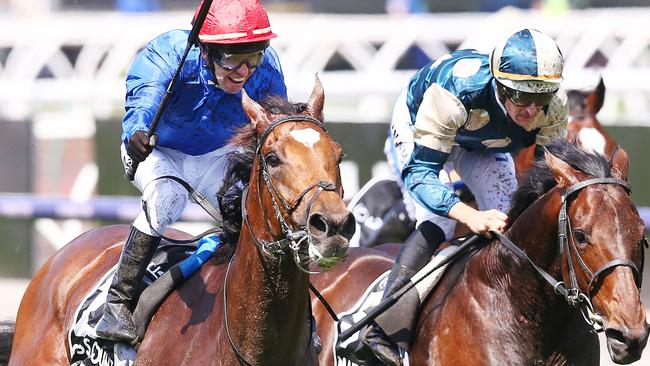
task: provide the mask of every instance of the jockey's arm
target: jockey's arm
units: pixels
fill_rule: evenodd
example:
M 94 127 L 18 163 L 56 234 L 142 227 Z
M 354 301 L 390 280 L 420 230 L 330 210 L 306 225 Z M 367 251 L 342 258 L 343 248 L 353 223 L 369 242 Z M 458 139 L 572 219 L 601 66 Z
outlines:
M 461 201 L 451 189 L 440 182 L 439 174 L 451 151 L 457 131 L 465 122 L 468 116 L 465 108 L 455 95 L 437 84 L 432 84 L 425 93 L 416 113 L 414 140 L 415 144 L 411 157 L 402 172 L 402 177 L 409 192 L 418 203 L 437 215 L 447 217 L 451 207 Z
M 402 177 L 408 190 L 416 201 L 421 205 L 436 214 L 454 219 L 467 225 L 474 233 L 489 235 L 489 230 L 504 231 L 508 216 L 497 210 L 479 211 L 463 203 L 450 188 L 441 183 L 438 176 L 451 151 L 457 131 L 466 121 L 468 117 L 466 109 L 457 97 L 442 87 L 433 83 L 426 92 L 416 115 L 415 128 L 415 146 L 410 159 L 402 173 Z
M 480 211 L 462 202 L 459 202 L 453 206 L 449 212 L 449 217 L 465 224 L 472 232 L 489 237 L 491 236 L 490 232 L 495 231 L 502 232 L 506 229 L 507 225 L 508 216 L 504 213 L 496 209 L 492 209 L 484 211 Z
M 459 197 L 448 187 L 443 184 L 439 179 L 439 174 L 450 153 L 445 153 L 420 145 L 416 142 L 409 161 L 402 171 L 402 177 L 406 187 L 413 198 L 421 205 L 437 215 L 447 217 L 450 208 L 460 201 Z
M 126 86 L 125 115 L 122 121 L 123 134 L 122 139 L 125 144 L 136 131 L 148 131 L 160 103 L 173 76 L 180 55 L 175 52 L 177 47 L 182 52 L 186 44 L 188 34 L 177 31 L 167 33 L 153 40 L 138 55 L 131 65 L 126 80 Z

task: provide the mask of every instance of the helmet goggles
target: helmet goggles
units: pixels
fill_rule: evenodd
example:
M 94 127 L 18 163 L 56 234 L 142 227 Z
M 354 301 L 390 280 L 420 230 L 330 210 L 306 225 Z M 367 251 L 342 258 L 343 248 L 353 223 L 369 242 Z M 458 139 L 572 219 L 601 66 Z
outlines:
M 245 53 L 232 53 L 224 52 L 221 48 L 209 45 L 204 45 L 204 48 L 209 58 L 215 62 L 222 68 L 229 71 L 235 71 L 245 64 L 252 70 L 262 64 L 264 57 L 265 51 L 261 50 Z
M 543 107 L 549 105 L 552 99 L 556 92 L 538 93 L 532 93 L 524 92 L 513 89 L 507 87 L 503 87 L 504 96 L 510 100 L 514 104 L 520 107 L 524 107 L 533 104 L 538 107 Z

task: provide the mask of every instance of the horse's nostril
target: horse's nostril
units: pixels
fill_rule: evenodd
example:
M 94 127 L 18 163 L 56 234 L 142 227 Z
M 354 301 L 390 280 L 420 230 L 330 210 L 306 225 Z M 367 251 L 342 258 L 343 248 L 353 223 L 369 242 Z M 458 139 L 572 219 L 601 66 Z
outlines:
M 626 327 L 621 328 L 623 329 L 611 328 L 605 329 L 605 334 L 610 342 L 614 341 L 625 347 L 627 352 L 635 352 L 643 349 L 647 341 L 648 334 L 646 326 L 638 329 L 629 329 Z
M 616 340 L 622 343 L 626 343 L 626 339 L 624 335 L 620 330 L 612 328 L 605 329 L 605 333 L 607 338 Z
M 356 222 L 355 218 L 353 214 L 349 212 L 344 223 L 342 227 L 341 234 L 343 236 L 347 239 L 350 240 L 354 234 L 356 230 Z
M 317 213 L 315 213 L 309 216 L 309 225 L 311 233 L 316 236 L 321 236 L 327 233 L 328 226 L 327 223 L 322 215 Z
M 323 215 L 319 213 L 315 213 L 311 214 L 308 221 L 309 229 L 312 235 L 317 236 L 331 236 L 340 235 L 349 240 L 356 230 L 356 222 L 353 214 L 347 211 L 343 214 L 331 216 Z

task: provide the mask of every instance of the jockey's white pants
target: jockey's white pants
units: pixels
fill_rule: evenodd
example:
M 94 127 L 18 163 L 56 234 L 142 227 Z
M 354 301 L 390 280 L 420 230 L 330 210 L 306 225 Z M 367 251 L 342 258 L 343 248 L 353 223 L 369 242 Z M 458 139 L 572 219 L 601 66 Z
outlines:
M 134 227 L 144 233 L 154 236 L 159 236 L 170 225 L 179 219 L 188 202 L 189 192 L 181 185 L 175 181 L 168 179 L 155 179 L 160 176 L 171 175 L 183 179 L 191 186 L 205 196 L 213 207 L 219 209 L 216 195 L 223 185 L 228 153 L 233 151 L 231 147 L 226 147 L 201 155 L 193 156 L 171 149 L 159 147 L 154 148 L 151 154 L 139 165 L 132 184 L 142 192 L 142 199 L 146 201 L 151 222 L 148 223 L 143 209 L 133 223 Z M 121 154 L 123 163 L 129 159 L 125 148 L 122 143 Z
M 475 197 L 479 210 L 496 209 L 506 214 L 510 206 L 511 197 L 517 187 L 514 162 L 510 153 L 497 153 L 486 150 L 482 151 L 469 151 L 459 146 L 454 146 L 443 168 L 439 174 L 440 181 L 453 190 L 453 183 L 450 177 L 452 170 L 456 172 Z M 397 182 L 401 182 L 401 172 L 410 159 L 414 146 L 414 132 L 406 102 L 406 93 L 402 93 L 396 102 L 393 112 L 389 136 L 386 142 L 384 151 L 392 171 L 399 178 Z M 445 232 L 447 239 L 452 239 L 457 221 L 433 213 L 415 201 L 402 184 L 402 190 L 406 206 L 412 219 L 416 220 L 416 227 L 427 220 L 436 224 Z

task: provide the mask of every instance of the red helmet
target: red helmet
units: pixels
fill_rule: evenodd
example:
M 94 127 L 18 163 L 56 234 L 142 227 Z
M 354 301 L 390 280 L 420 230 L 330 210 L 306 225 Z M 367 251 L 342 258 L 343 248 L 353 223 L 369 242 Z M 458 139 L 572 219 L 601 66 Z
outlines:
M 230 44 L 247 43 L 266 41 L 276 37 L 271 28 L 267 13 L 258 0 L 213 0 L 203 25 L 199 33 L 199 40 L 204 43 Z M 199 11 L 203 2 L 202 1 L 195 13 L 194 18 L 198 16 Z

